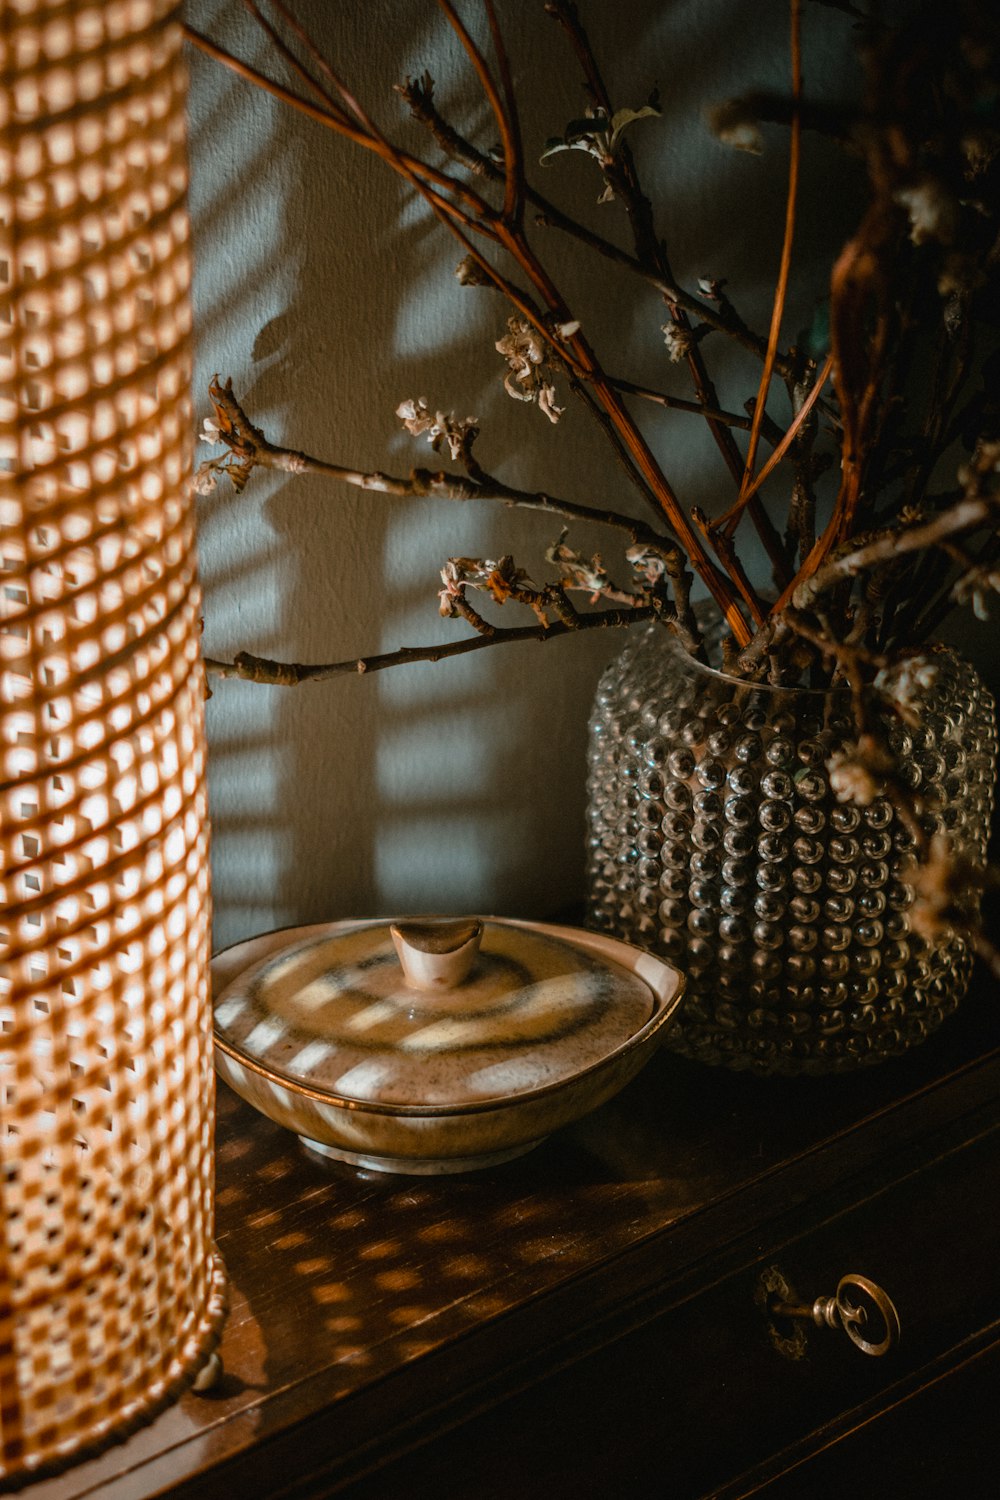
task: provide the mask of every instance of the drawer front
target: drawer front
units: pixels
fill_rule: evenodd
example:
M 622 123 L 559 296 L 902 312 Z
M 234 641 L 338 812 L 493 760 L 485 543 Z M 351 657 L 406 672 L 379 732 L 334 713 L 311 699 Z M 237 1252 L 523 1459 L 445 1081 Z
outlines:
M 937 1144 L 935 1160 L 897 1161 L 892 1184 L 858 1181 L 842 1202 L 815 1209 L 807 1227 L 800 1210 L 738 1254 L 701 1266 L 686 1286 L 669 1289 L 636 1314 L 629 1332 L 385 1468 L 345 1488 L 359 1500 L 477 1495 L 479 1500 L 576 1495 L 661 1495 L 676 1500 L 705 1496 L 854 1408 L 888 1405 L 929 1365 L 1000 1318 L 1000 1219 L 996 1207 L 1000 1168 L 1000 1125 L 991 1121 L 984 1133 Z M 859 1273 L 879 1284 L 895 1302 L 902 1328 L 898 1346 L 880 1359 L 865 1355 L 839 1330 L 807 1324 L 796 1358 L 778 1351 L 772 1332 L 789 1333 L 790 1325 L 770 1319 L 760 1304 L 761 1278 L 776 1269 L 805 1303 L 832 1293 L 845 1273 Z
M 732 1435 L 716 1438 L 706 1459 L 707 1486 L 693 1473 L 690 1494 L 703 1494 L 720 1482 L 860 1407 L 876 1411 L 920 1384 L 920 1372 L 948 1367 L 948 1353 L 970 1343 L 1000 1320 L 1000 1214 L 997 1207 L 1000 1178 L 1000 1130 L 994 1128 L 827 1220 L 805 1234 L 763 1248 L 759 1261 L 695 1305 L 719 1332 L 711 1363 L 736 1359 L 742 1342 L 745 1385 Z M 858 1272 L 886 1292 L 899 1316 L 899 1341 L 879 1358 L 858 1350 L 841 1328 L 767 1315 L 766 1291 L 781 1279 L 801 1304 L 834 1294 L 841 1276 Z M 880 1342 L 886 1326 L 870 1304 L 869 1338 Z M 724 1326 L 740 1331 L 730 1339 Z

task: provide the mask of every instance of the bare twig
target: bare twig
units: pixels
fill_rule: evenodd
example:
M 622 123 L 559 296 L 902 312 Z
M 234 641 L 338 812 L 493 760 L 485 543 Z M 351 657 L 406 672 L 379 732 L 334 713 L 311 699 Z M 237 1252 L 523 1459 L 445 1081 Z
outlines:
M 425 647 L 404 647 L 395 651 L 353 658 L 336 662 L 307 664 L 274 661 L 245 652 L 238 653 L 231 661 L 204 657 L 205 670 L 211 677 L 238 678 L 251 682 L 284 687 L 326 680 L 338 676 L 370 674 L 391 667 L 419 662 L 435 662 L 466 654 L 492 646 L 530 641 L 542 642 L 574 632 L 601 629 L 616 629 L 662 616 L 658 606 L 650 605 L 628 610 L 608 610 L 577 616 L 572 626 L 561 620 L 545 625 L 506 628 L 492 627 L 490 633 Z
M 726 512 L 712 521 L 710 529 L 732 536 L 742 511 L 782 461 L 819 399 L 822 390 L 832 370 L 833 360 L 832 354 L 827 359 L 817 375 L 812 389 L 800 407 L 768 460 L 732 507 Z M 760 408 L 758 403 L 755 414 Z
M 491 4 L 487 4 L 488 18 L 504 84 L 504 95 L 502 99 L 483 56 L 449 0 L 438 0 L 438 4 L 446 16 L 471 61 L 500 131 L 505 182 L 502 218 L 513 227 L 519 223 L 523 210 L 523 175 L 520 133 L 509 68 L 501 34 Z
M 319 459 L 300 451 L 274 444 L 251 422 L 232 390 L 231 380 L 222 385 L 216 376 L 209 389 L 217 420 L 218 442 L 226 445 L 236 467 L 210 462 L 209 469 L 229 475 L 241 489 L 254 468 L 269 468 L 293 475 L 312 474 L 335 480 L 363 490 L 406 498 L 430 497 L 450 501 L 484 500 L 540 511 L 563 518 L 607 526 L 627 533 L 633 542 L 656 547 L 673 547 L 669 539 L 644 522 L 611 509 L 577 503 L 544 493 L 523 490 L 500 481 L 475 464 L 474 475 L 416 467 L 406 478 L 379 471 L 366 472 Z
M 646 282 L 668 302 L 681 308 L 695 320 L 739 344 L 758 359 L 764 360 L 767 341 L 749 328 L 727 298 L 714 302 L 697 297 L 672 278 L 666 278 L 661 269 L 648 266 L 635 256 L 571 217 L 529 182 L 524 183 L 525 199 L 537 210 L 536 225 L 557 229 Z M 415 118 L 428 128 L 446 155 L 459 162 L 475 175 L 498 184 L 505 179 L 502 169 L 463 137 L 440 114 L 433 102 L 433 81 L 426 75 L 396 86 Z M 774 369 L 783 376 L 791 378 L 795 364 L 789 355 L 778 353 Z
M 874 567 L 892 560 L 897 555 L 922 551 L 937 544 L 947 538 L 976 530 L 995 521 L 998 509 L 997 498 L 980 497 L 960 500 L 950 509 L 930 520 L 907 527 L 890 527 L 863 545 L 848 547 L 839 555 L 828 560 L 813 574 L 799 583 L 792 594 L 791 603 L 798 610 L 808 609 L 816 598 L 841 582 L 855 578 Z
M 740 502 L 744 504 L 753 479 L 761 424 L 765 412 L 778 346 L 790 271 L 796 219 L 801 135 L 801 105 L 802 83 L 801 52 L 801 0 L 790 0 L 790 18 L 793 110 L 791 122 L 789 156 L 789 173 L 783 243 L 772 311 L 767 350 L 762 371 L 740 489 Z

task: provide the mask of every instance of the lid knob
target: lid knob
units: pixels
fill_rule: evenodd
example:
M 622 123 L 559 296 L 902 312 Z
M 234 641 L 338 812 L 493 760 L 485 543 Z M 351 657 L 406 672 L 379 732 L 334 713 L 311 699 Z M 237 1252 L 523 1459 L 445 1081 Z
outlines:
M 426 991 L 441 991 L 460 985 L 470 972 L 479 948 L 483 930 L 482 920 L 476 919 L 449 920 L 421 919 L 415 921 L 390 924 L 390 933 L 407 983 L 414 988 Z

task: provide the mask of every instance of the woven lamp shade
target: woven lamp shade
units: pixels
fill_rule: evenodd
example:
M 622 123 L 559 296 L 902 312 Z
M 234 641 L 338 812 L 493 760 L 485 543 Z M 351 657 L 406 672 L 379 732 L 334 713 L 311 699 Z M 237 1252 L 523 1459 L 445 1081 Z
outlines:
M 156 0 L 0 0 L 0 1006 L 0 1486 L 126 1433 L 182 1389 L 211 1353 L 223 1314 L 223 1275 L 213 1244 L 213 1086 L 208 971 L 209 912 L 201 666 L 191 493 L 190 327 L 184 71 L 177 6 Z

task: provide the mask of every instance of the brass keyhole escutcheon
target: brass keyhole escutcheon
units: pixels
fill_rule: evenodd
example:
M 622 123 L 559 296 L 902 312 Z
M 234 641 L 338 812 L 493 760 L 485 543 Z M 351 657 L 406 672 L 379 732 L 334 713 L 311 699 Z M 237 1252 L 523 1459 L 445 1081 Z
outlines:
M 763 1273 L 758 1283 L 756 1299 L 768 1315 L 770 1337 L 780 1352 L 791 1358 L 802 1358 L 805 1352 L 805 1341 L 802 1323 L 807 1320 L 818 1326 L 842 1330 L 863 1353 L 873 1357 L 885 1356 L 899 1342 L 901 1330 L 898 1313 L 889 1295 L 869 1278 L 857 1273 L 849 1273 L 841 1278 L 833 1296 L 818 1297 L 810 1305 L 800 1302 L 777 1268 L 772 1267 Z M 782 1330 L 779 1324 L 789 1321 L 794 1327 Z

